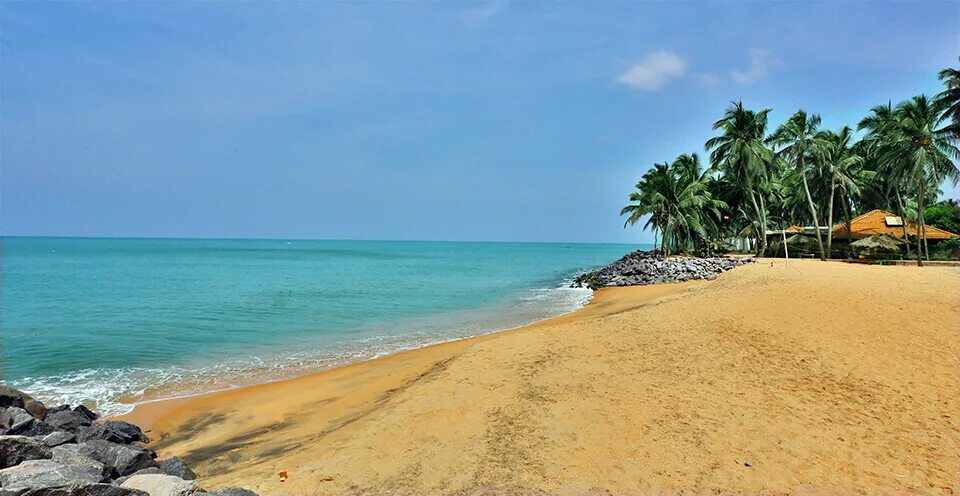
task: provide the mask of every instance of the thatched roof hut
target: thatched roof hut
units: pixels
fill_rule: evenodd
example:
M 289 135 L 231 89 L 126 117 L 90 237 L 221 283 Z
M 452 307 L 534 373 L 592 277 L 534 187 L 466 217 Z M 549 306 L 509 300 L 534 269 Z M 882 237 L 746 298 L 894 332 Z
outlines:
M 854 242 L 849 245 L 853 252 L 859 256 L 867 258 L 879 258 L 885 256 L 902 254 L 904 252 L 905 244 L 902 240 L 883 234 L 866 237 Z

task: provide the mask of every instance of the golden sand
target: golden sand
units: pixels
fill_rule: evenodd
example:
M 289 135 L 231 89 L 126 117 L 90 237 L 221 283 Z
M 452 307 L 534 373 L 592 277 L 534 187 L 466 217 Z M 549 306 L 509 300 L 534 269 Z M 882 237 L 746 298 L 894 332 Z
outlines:
M 196 469 L 204 487 L 245 486 L 265 495 L 324 494 L 538 494 L 713 493 L 951 493 L 960 491 L 960 277 L 958 269 L 866 266 L 816 261 L 768 261 L 737 269 L 712 282 L 601 290 L 589 306 L 572 314 L 517 330 L 426 348 L 287 381 L 138 407 L 129 418 L 148 427 L 162 456 L 180 455 Z

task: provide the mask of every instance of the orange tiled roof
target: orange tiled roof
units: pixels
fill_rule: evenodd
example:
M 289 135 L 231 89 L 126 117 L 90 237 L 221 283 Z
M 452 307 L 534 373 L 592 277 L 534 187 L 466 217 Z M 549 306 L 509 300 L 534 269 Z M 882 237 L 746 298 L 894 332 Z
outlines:
M 798 233 L 802 231 L 802 228 L 796 225 L 791 225 L 791 226 L 785 229 L 784 228 L 784 232 L 789 232 Z
M 860 239 L 875 235 L 884 234 L 897 238 L 903 238 L 903 227 L 899 225 L 888 226 L 886 221 L 886 217 L 899 217 L 889 212 L 877 209 L 863 214 L 851 220 L 852 239 Z M 932 240 L 950 239 L 959 235 L 928 225 L 926 227 L 926 238 Z M 846 224 L 842 222 L 832 228 L 834 238 L 847 239 Z M 916 222 L 905 220 L 908 234 L 912 236 L 916 236 Z

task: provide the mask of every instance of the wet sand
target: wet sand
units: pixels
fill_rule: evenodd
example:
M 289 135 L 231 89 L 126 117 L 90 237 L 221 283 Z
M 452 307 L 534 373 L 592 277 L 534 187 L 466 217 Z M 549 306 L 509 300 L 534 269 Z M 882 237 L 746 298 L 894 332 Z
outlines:
M 581 311 L 520 329 L 429 347 L 290 380 L 190 398 L 144 404 L 126 417 L 148 428 L 161 456 L 182 455 L 197 472 L 206 488 L 239 485 L 266 495 L 323 494 L 496 494 L 799 493 L 806 494 L 887 493 L 946 494 L 960 491 L 960 273 L 956 268 L 883 267 L 802 261 L 767 261 L 731 271 L 715 281 L 648 287 L 604 289 Z

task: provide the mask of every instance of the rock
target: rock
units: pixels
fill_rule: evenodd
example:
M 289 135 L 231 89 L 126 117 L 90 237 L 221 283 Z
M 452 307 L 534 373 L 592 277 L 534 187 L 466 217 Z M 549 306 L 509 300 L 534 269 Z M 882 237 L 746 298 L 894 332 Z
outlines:
M 90 467 L 91 471 L 97 471 L 101 476 L 101 480 L 106 481 L 110 479 L 112 474 L 111 469 L 107 467 L 102 463 L 80 452 L 76 445 L 63 445 L 52 448 L 52 460 L 65 465 L 81 465 Z
M 12 406 L 13 407 L 23 408 L 25 406 L 25 402 L 33 399 L 31 396 L 21 391 L 9 386 L 4 385 L 0 385 L 0 407 L 7 408 Z
M 73 411 L 79 413 L 83 415 L 90 421 L 96 420 L 100 416 L 94 412 L 85 406 L 86 405 L 81 404 L 74 408 Z
M 24 409 L 29 413 L 36 418 L 43 421 L 47 413 L 47 410 L 43 403 L 32 398 L 24 401 Z
M 156 465 L 155 460 L 155 452 L 145 447 L 134 445 L 124 445 L 98 439 L 76 445 L 78 452 L 95 460 L 102 463 L 111 470 L 111 477 L 115 478 L 132 474 L 136 471 Z
M 67 431 L 55 431 L 43 437 L 43 443 L 49 447 L 53 447 L 68 443 L 72 443 L 76 441 L 76 437 L 74 434 Z
M 29 428 L 36 419 L 25 410 L 19 407 L 7 407 L 0 415 L 0 425 L 11 434 L 16 434 Z
M 80 443 L 96 439 L 100 439 L 121 444 L 129 444 L 124 436 L 122 436 L 105 428 L 103 425 L 93 424 L 88 426 L 80 426 L 75 430 L 77 443 Z
M 104 423 L 103 426 L 109 431 L 123 438 L 125 443 L 140 442 L 146 443 L 150 441 L 138 426 L 122 421 L 111 420 Z
M 719 274 L 740 265 L 755 262 L 750 258 L 719 257 L 711 258 L 681 257 L 664 258 L 659 251 L 638 251 L 629 253 L 619 260 L 599 270 L 583 274 L 576 278 L 572 286 L 596 289 L 607 286 L 620 286 L 670 283 L 701 279 L 711 280 L 716 278 Z
M 9 436 L 5 435 L 0 437 L 0 469 L 4 469 L 18 465 L 26 461 L 52 458 L 53 454 L 51 449 L 39 440 L 23 436 Z
M 127 476 L 120 477 L 115 480 L 114 483 L 120 485 L 131 477 L 138 475 L 156 474 L 165 475 L 169 475 L 162 470 L 158 467 L 148 467 Z
M 59 488 L 52 488 L 32 490 L 18 494 L 17 496 L 150 496 L 145 492 L 133 489 L 125 488 L 110 484 L 99 483 L 97 484 L 71 485 Z M 3 496 L 1 491 L 0 496 Z
M 192 496 L 202 491 L 194 481 L 187 481 L 171 475 L 149 474 L 131 476 L 120 486 L 124 488 L 137 489 L 146 492 L 151 496 Z
M 749 461 L 745 461 L 744 464 L 747 467 L 751 467 L 753 466 L 753 462 L 748 460 Z
M 25 427 L 20 429 L 15 432 L 11 431 L 10 434 L 17 434 L 32 437 L 43 437 L 55 431 L 56 429 L 48 424 L 35 418 L 33 421 L 28 423 Z
M 246 489 L 238 488 L 222 488 L 207 494 L 214 496 L 259 496 L 254 492 Z
M 196 474 L 178 457 L 173 457 L 168 459 L 158 461 L 157 464 L 160 469 L 166 474 L 175 476 L 185 480 L 196 480 Z
M 88 465 L 67 465 L 47 459 L 25 461 L 16 466 L 0 470 L 0 485 L 6 490 L 54 488 L 76 484 L 91 484 L 100 482 L 102 478 L 101 473 Z
M 79 427 L 91 425 L 91 419 L 82 413 L 75 410 L 65 410 L 63 411 L 57 411 L 53 413 L 48 413 L 45 421 L 57 429 L 71 431 L 76 431 Z
M 49 414 L 61 411 L 71 410 L 71 407 L 68 405 L 60 405 L 54 407 L 48 408 L 47 412 L 48 416 Z

